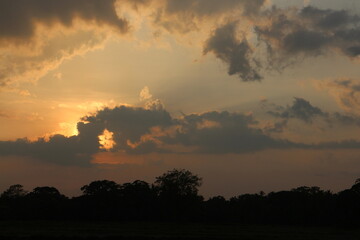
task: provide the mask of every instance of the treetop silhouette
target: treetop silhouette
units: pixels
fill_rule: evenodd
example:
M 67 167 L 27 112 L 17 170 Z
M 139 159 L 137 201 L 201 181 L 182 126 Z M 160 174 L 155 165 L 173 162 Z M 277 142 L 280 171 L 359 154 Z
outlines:
M 337 193 L 323 190 L 315 186 L 311 187 L 303 186 L 286 191 L 271 192 L 267 194 L 263 192 L 252 194 L 243 194 L 233 197 L 228 200 L 222 196 L 216 196 L 205 200 L 199 193 L 199 188 L 202 183 L 202 178 L 185 169 L 173 169 L 157 177 L 152 185 L 139 179 L 132 182 L 121 184 L 108 180 L 97 180 L 81 187 L 82 195 L 77 197 L 69 198 L 63 195 L 54 187 L 36 187 L 30 192 L 25 191 L 22 185 L 18 184 L 11 186 L 0 195 L 0 220 L 75 220 L 98 221 L 102 220 L 125 221 L 198 221 L 237 222 L 247 224 L 271 224 L 340 225 L 360 225 L 360 182 L 358 178 L 352 187 Z
M 82 192 L 83 190 L 84 195 L 90 196 L 94 196 L 105 195 L 113 193 L 117 193 L 120 188 L 120 185 L 113 181 L 105 180 L 98 180 L 92 182 L 88 185 L 81 187 Z
M 187 170 L 183 169 L 174 169 L 156 178 L 154 185 L 158 192 L 160 196 L 171 196 L 175 197 L 194 196 L 198 195 L 198 187 L 200 187 L 202 183 L 202 178 L 201 178 Z

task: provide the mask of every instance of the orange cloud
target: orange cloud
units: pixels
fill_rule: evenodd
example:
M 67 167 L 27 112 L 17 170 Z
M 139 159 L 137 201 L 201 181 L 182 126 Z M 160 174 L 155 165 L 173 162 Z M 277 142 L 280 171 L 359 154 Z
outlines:
M 19 83 L 24 82 L 35 82 L 52 70 L 56 69 L 64 60 L 69 59 L 75 56 L 82 55 L 90 51 L 103 47 L 107 39 L 113 35 L 125 34 L 130 31 L 130 27 L 126 19 L 117 15 L 116 11 L 115 0 L 91 0 L 69 1 L 50 1 L 37 0 L 23 1 L 15 0 L 13 1 L 0 3 L 0 49 L 0 87 L 10 87 L 17 88 Z
M 313 81 L 313 84 L 320 90 L 327 91 L 332 96 L 333 96 L 338 105 L 345 111 L 355 114 L 360 114 L 360 81 L 355 79 L 349 79 L 345 78 L 343 79 L 329 80 L 317 81 Z

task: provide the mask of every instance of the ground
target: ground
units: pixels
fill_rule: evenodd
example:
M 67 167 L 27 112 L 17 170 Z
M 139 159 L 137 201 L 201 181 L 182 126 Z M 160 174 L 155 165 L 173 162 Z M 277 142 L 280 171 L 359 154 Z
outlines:
M 236 224 L 211 224 L 189 223 L 155 223 L 133 222 L 129 223 L 101 222 L 57 222 L 31 221 L 23 222 L 18 221 L 14 222 L 0 222 L 0 239 L 94 239 L 131 239 L 135 240 L 156 239 L 160 240 L 171 239 L 228 239 L 261 240 L 265 239 L 290 240 L 305 239 L 318 240 L 322 239 L 331 240 L 343 240 L 360 239 L 360 229 L 331 228 L 325 227 L 273 226 L 248 226 Z

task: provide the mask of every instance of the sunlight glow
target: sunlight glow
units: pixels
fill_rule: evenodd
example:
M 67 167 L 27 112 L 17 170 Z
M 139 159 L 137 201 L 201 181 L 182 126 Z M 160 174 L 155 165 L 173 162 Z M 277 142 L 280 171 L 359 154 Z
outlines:
M 59 133 L 69 137 L 78 135 L 77 123 L 75 122 L 71 123 L 67 122 L 63 122 L 59 123 L 61 130 Z
M 101 145 L 100 148 L 103 149 L 108 150 L 112 149 L 115 145 L 116 144 L 114 140 L 113 139 L 113 132 L 111 132 L 106 129 L 105 129 L 102 134 L 98 136 L 100 145 Z

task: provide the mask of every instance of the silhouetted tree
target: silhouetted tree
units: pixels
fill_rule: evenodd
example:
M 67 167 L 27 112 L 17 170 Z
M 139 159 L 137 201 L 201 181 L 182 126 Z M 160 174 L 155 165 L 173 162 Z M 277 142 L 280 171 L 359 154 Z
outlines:
M 294 221 L 303 223 L 304 224 L 312 224 L 316 223 L 320 224 L 327 220 L 331 213 L 332 203 L 332 195 L 330 191 L 322 191 L 319 187 L 315 186 L 311 187 L 303 186 L 291 190 L 294 194 L 294 198 L 292 206 L 294 215 Z
M 198 192 L 198 187 L 200 187 L 202 183 L 202 179 L 196 175 L 192 174 L 190 171 L 183 169 L 174 169 L 171 171 L 169 171 L 158 177 L 157 177 L 154 185 L 158 192 L 160 196 L 170 197 L 171 198 L 175 197 L 192 196 L 196 196 Z
M 231 214 L 230 215 L 232 220 L 237 222 L 248 223 L 261 223 L 265 221 L 265 219 L 269 214 L 267 207 L 267 200 L 263 193 L 258 194 L 243 194 L 236 197 L 230 198 L 230 210 Z
M 222 196 L 214 196 L 216 197 L 209 198 L 204 204 L 204 213 L 203 213 L 206 220 L 215 221 L 220 221 L 220 222 L 229 220 L 229 202 Z
M 137 202 L 141 202 L 154 197 L 154 192 L 153 190 L 147 182 L 139 180 L 137 180 L 131 183 L 126 183 L 120 186 L 120 189 L 122 197 L 127 201 L 135 203 Z
M 7 198 L 12 199 L 17 198 L 24 197 L 28 192 L 24 190 L 22 185 L 18 184 L 14 184 L 16 185 L 12 185 L 6 190 L 1 194 L 1 198 Z
M 65 217 L 66 203 L 68 199 L 65 195 L 61 194 L 55 187 L 43 186 L 45 187 L 37 187 L 33 189 L 33 191 L 26 195 L 26 203 L 28 206 L 28 214 L 27 212 L 29 218 L 50 219 L 57 219 Z
M 25 203 L 25 197 L 27 193 L 28 192 L 23 189 L 23 186 L 19 184 L 14 184 L 16 185 L 12 185 L 6 190 L 1 194 L 0 201 L 0 216 L 1 218 L 12 219 L 17 219 L 21 218 L 26 210 Z
M 336 208 L 335 209 L 337 214 L 336 219 L 338 219 L 339 223 L 342 224 L 347 225 L 360 224 L 360 178 L 358 178 L 350 189 L 347 189 L 342 191 L 337 194 Z
M 43 187 L 38 187 L 34 188 L 32 192 L 31 191 L 30 196 L 34 196 L 40 198 L 61 198 L 65 197 L 54 187 L 50 187 L 47 186 Z
M 191 221 L 198 220 L 228 222 L 240 222 L 246 224 L 300 224 L 316 226 L 326 224 L 340 224 L 346 226 L 360 225 L 360 179 L 357 179 L 352 187 L 336 194 L 323 190 L 318 187 L 311 187 L 303 186 L 287 191 L 272 192 L 268 194 L 261 192 L 257 194 L 243 194 L 226 200 L 223 196 L 212 197 L 206 201 L 199 195 L 198 190 L 202 182 L 201 178 L 187 170 L 181 169 L 173 169 L 156 178 L 153 185 L 140 180 L 120 185 L 115 182 L 107 180 L 94 181 L 82 187 L 83 195 L 69 199 L 53 187 L 36 187 L 28 194 L 19 183 L 11 186 L 0 195 L 0 220 L 34 220 L 38 219 L 47 220 L 92 220 L 96 221 L 103 220 L 142 220 L 155 221 L 160 220 Z
M 360 194 L 360 178 L 356 179 L 355 183 L 351 188 L 351 190 L 359 194 Z
M 122 209 L 121 211 L 124 217 L 128 219 L 142 219 L 140 220 L 148 219 L 155 216 L 157 212 L 156 210 L 158 206 L 157 204 L 155 191 L 150 186 L 146 181 L 137 180 L 131 183 L 124 183 L 120 188 L 120 204 Z
M 94 181 L 89 184 L 82 187 L 81 188 L 82 192 L 83 190 L 84 195 L 91 196 L 99 196 L 112 194 L 116 194 L 120 188 L 120 185 L 113 181 L 105 180 L 97 180 L 99 181 Z
M 83 192 L 83 196 L 74 199 L 73 204 L 74 211 L 78 211 L 80 216 L 85 218 L 95 220 L 104 219 L 117 219 L 121 216 L 120 195 L 120 185 L 113 181 L 107 180 L 96 180 L 87 185 L 84 185 L 81 189 Z
M 169 218 L 176 219 L 193 218 L 199 216 L 200 208 L 200 204 L 204 198 L 198 195 L 198 187 L 200 187 L 202 183 L 202 179 L 196 175 L 187 170 L 183 169 L 174 169 L 156 178 L 154 185 L 154 187 L 158 194 L 160 202 L 163 206 L 162 210 L 164 215 Z

